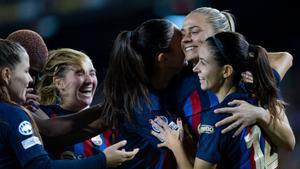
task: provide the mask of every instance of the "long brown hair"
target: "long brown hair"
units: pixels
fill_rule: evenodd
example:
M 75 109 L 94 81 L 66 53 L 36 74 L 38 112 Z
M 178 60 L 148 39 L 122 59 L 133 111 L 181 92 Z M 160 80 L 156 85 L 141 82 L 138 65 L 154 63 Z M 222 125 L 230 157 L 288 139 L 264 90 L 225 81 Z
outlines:
M 283 102 L 278 102 L 276 95 L 276 87 L 275 80 L 267 55 L 267 51 L 262 47 L 258 45 L 253 45 L 249 44 L 241 34 L 233 32 L 221 32 L 211 37 L 206 40 L 213 49 L 215 53 L 216 59 L 221 66 L 228 64 L 232 66 L 234 70 L 233 79 L 234 84 L 237 86 L 241 79 L 241 73 L 247 71 L 252 72 L 254 81 L 253 86 L 254 84 L 253 91 L 256 97 L 259 101 L 262 106 L 268 109 L 270 113 L 272 118 L 279 118 L 279 114 L 284 107 Z M 278 110 L 276 109 L 277 105 L 280 109 Z
M 5 67 L 8 67 L 13 70 L 16 66 L 17 64 L 21 62 L 21 58 L 20 58 L 23 53 L 26 53 L 26 50 L 19 44 L 8 40 L 0 39 L 0 70 Z M 3 83 L 3 79 L 0 79 L 0 102 L 3 102 L 17 106 L 25 112 L 29 118 L 31 123 L 33 126 L 34 134 L 39 137 L 41 141 L 42 141 L 38 128 L 32 116 L 29 111 L 24 107 L 18 104 L 17 104 L 12 100 L 11 100 L 6 88 Z
M 148 89 L 150 84 L 149 78 L 153 75 L 155 63 L 155 55 L 160 52 L 164 52 L 168 50 L 174 33 L 174 25 L 169 21 L 161 19 L 152 19 L 154 20 L 149 20 L 143 23 L 133 31 L 124 31 L 119 34 L 114 42 L 108 69 L 103 83 L 104 103 L 104 110 L 103 117 L 106 122 L 116 126 L 120 119 L 127 118 L 130 122 L 134 112 L 142 108 L 142 102 L 149 103 Z

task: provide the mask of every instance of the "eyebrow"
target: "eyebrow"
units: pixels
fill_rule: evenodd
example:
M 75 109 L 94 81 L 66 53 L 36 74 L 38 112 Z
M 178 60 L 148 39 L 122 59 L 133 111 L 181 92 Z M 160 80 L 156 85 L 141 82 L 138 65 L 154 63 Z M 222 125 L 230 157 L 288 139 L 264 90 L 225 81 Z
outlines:
M 199 57 L 199 61 L 204 61 L 206 63 L 210 63 L 208 61 L 201 57 Z
M 184 30 L 187 29 L 200 28 L 199 26 L 187 26 L 186 28 L 184 27 L 181 28 L 181 31 L 185 31 Z M 184 29 L 184 28 L 185 28 L 186 29 Z

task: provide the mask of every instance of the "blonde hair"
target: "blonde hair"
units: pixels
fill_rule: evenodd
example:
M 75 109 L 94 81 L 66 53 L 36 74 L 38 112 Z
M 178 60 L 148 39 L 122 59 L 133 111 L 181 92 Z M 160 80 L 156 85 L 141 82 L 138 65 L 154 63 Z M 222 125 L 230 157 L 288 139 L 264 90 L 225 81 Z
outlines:
M 49 51 L 49 54 L 48 59 L 44 68 L 43 68 L 41 80 L 38 85 L 37 93 L 41 98 L 40 104 L 49 105 L 54 104 L 58 101 L 60 100 L 59 93 L 54 83 L 53 82 L 53 77 L 65 78 L 64 77 L 66 68 L 71 67 L 78 67 L 83 68 L 82 63 L 83 65 L 84 60 L 89 59 L 90 61 L 90 58 L 84 53 L 83 52 L 68 48 L 62 48 L 58 49 Z
M 215 33 L 220 32 L 220 30 L 227 31 L 235 32 L 235 20 L 233 15 L 227 11 L 220 11 L 214 8 L 208 7 L 201 7 L 189 12 L 192 13 L 197 13 L 205 15 L 207 18 L 207 22 L 211 24 L 214 29 Z

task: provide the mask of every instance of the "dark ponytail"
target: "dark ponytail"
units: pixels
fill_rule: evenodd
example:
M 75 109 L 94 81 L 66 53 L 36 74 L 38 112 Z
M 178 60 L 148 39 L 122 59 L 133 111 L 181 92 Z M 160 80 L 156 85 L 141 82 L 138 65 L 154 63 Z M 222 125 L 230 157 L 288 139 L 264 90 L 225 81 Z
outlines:
M 140 97 L 148 101 L 148 90 L 146 86 L 149 82 L 144 70 L 144 64 L 142 58 L 132 47 L 132 42 L 131 40 L 133 36 L 131 31 L 122 31 L 117 37 L 114 43 L 112 51 L 110 58 L 109 66 L 103 83 L 104 105 L 104 110 L 103 117 L 107 123 L 112 122 L 113 125 L 116 125 L 118 120 L 125 117 L 132 120 L 132 115 L 134 107 L 141 107 L 139 100 Z
M 252 71 L 254 82 L 254 88 L 255 94 L 258 99 L 263 107 L 268 109 L 273 118 L 278 118 L 279 111 L 275 108 L 278 106 L 280 107 L 280 111 L 284 108 L 282 104 L 277 101 L 276 92 L 276 84 L 274 76 L 267 56 L 267 52 L 263 47 L 256 45 L 249 45 L 249 59 L 252 61 L 253 65 Z
M 116 126 L 125 116 L 130 122 L 133 118 L 133 113 L 144 108 L 145 102 L 148 107 L 150 102 L 149 97 L 149 93 L 148 89 L 150 84 L 150 78 L 153 74 L 155 70 L 155 56 L 160 52 L 164 52 L 169 50 L 172 37 L 174 33 L 174 25 L 169 21 L 161 19 L 152 19 L 143 23 L 133 31 L 122 31 L 117 37 L 114 42 L 106 75 L 103 82 L 104 106 L 103 120 L 110 126 Z
M 232 66 L 234 70 L 233 77 L 233 83 L 237 86 L 241 80 L 241 73 L 246 71 L 250 71 L 253 75 L 254 83 L 253 91 L 262 106 L 268 109 L 271 114 L 272 118 L 278 118 L 278 114 L 283 108 L 283 104 L 277 101 L 276 92 L 276 88 L 275 79 L 268 59 L 266 50 L 263 47 L 251 45 L 245 40 L 244 36 L 238 33 L 234 32 L 220 32 L 206 40 L 213 50 L 219 65 L 222 66 L 228 64 Z M 277 106 L 279 106 L 280 110 L 276 110 Z

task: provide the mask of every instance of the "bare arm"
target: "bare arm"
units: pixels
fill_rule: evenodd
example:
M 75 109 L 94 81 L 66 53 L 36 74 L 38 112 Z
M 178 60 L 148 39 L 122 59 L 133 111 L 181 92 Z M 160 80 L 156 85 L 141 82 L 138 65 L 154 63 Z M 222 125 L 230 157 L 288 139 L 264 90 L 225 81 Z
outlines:
M 151 124 L 155 126 L 160 132 L 158 133 L 154 131 L 151 132 L 151 134 L 158 138 L 162 143 L 158 144 L 158 147 L 166 147 L 170 149 L 173 153 L 176 159 L 177 164 L 179 169 L 192 169 L 192 165 L 188 159 L 188 157 L 185 151 L 182 143 L 183 133 L 183 129 L 181 120 L 177 120 L 178 130 L 173 130 L 169 127 L 167 123 L 162 120 L 158 117 L 155 119 L 158 120 L 160 124 L 161 125 L 159 125 L 152 120 L 150 120 Z
M 214 169 L 216 168 L 216 164 L 212 164 L 208 162 L 198 158 L 196 158 L 195 162 L 194 169 Z
M 100 117 L 102 110 L 101 105 L 97 105 L 90 108 L 84 110 L 80 112 L 68 115 L 53 118 L 49 119 L 42 119 L 34 115 L 37 124 L 39 128 L 41 134 L 45 140 L 46 143 L 50 146 L 59 146 L 72 144 L 78 142 L 94 136 L 98 134 L 107 129 L 107 126 L 103 122 Z M 60 140 L 64 140 L 63 142 Z
M 279 119 L 277 119 L 271 118 L 269 111 L 262 108 L 261 107 L 261 111 L 265 111 L 265 113 L 261 113 L 261 117 L 257 119 L 258 123 L 270 138 L 277 146 L 284 148 L 290 151 L 294 150 L 295 144 L 295 137 L 293 132 L 290 126 L 290 124 L 284 110 L 282 110 L 279 114 Z
M 293 57 L 290 53 L 286 52 L 269 52 L 268 54 L 268 58 L 270 62 L 272 68 L 276 70 L 279 74 L 281 78 L 282 80 L 283 78 L 288 70 L 289 70 L 293 63 Z
M 238 128 L 235 133 L 234 136 L 238 135 L 244 127 L 251 125 L 257 122 L 266 133 L 271 140 L 279 147 L 284 148 L 290 151 L 294 149 L 295 143 L 295 137 L 293 132 L 291 128 L 287 117 L 283 109 L 280 113 L 279 119 L 275 119 L 271 118 L 271 116 L 269 112 L 261 107 L 254 106 L 244 101 L 240 100 L 235 100 L 229 103 L 231 105 L 236 105 L 236 107 L 228 107 L 217 109 L 216 108 L 215 113 L 229 113 L 233 115 L 226 118 L 216 123 L 216 127 L 218 127 L 226 124 L 230 124 L 229 126 L 222 130 L 222 133 L 225 133 L 233 129 Z
M 270 118 L 271 117 L 270 113 L 266 110 L 260 107 L 255 106 L 243 101 L 233 101 L 231 105 L 237 105 L 237 107 L 229 108 L 222 108 L 215 111 L 217 113 L 230 113 L 233 115 L 224 119 L 216 124 L 216 126 L 222 126 L 220 125 L 231 124 L 223 130 L 223 134 L 227 132 L 238 127 L 237 131 L 235 132 L 234 136 L 238 135 L 244 127 L 251 125 L 257 122 L 263 129 L 274 143 L 279 147 L 281 147 L 291 151 L 294 149 L 295 143 L 295 137 L 293 132 L 291 128 L 287 117 L 284 110 L 280 113 L 280 119 L 275 120 Z M 290 68 L 292 66 L 293 56 L 287 52 L 272 52 L 267 54 L 272 68 L 276 70 L 279 74 L 281 79 L 285 76 L 286 73 Z

